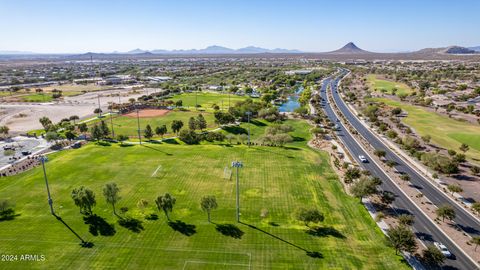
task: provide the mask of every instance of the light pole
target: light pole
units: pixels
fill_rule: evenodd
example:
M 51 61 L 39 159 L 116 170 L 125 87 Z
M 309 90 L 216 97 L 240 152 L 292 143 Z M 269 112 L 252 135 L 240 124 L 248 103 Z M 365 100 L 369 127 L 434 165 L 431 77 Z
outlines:
M 45 166 L 45 161 L 46 161 L 49 159 L 45 156 L 40 156 L 39 159 L 41 161 L 43 170 L 46 187 L 48 196 L 48 203 L 50 207 L 51 214 L 54 215 L 55 215 L 53 208 L 53 200 L 52 200 L 49 188 L 47 176 Z
M 239 192 L 239 168 L 242 168 L 243 166 L 242 162 L 238 161 L 233 161 L 232 163 L 232 167 L 236 168 L 236 210 L 237 222 L 240 222 L 240 209 Z
M 112 110 L 110 108 L 110 118 L 111 126 L 112 134 L 112 138 L 115 138 L 114 128 L 113 125 Z M 113 105 L 114 104 L 110 105 L 113 106 Z
M 137 106 L 135 105 L 137 117 L 137 128 L 139 141 L 140 145 L 142 144 L 141 137 L 140 125 L 139 116 L 139 111 Z
M 99 113 L 98 117 L 101 118 L 101 112 L 100 99 L 100 95 L 97 95 L 98 103 L 98 113 Z
M 247 111 L 246 113 L 248 121 L 248 147 L 250 147 L 250 142 L 251 144 L 250 137 L 250 117 L 252 113 L 253 112 Z

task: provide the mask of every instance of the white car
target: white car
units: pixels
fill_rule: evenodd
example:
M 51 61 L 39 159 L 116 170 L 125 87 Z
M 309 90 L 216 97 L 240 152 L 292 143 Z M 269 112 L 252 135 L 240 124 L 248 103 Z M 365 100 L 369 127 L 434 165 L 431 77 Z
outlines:
M 364 163 L 368 163 L 368 161 L 366 157 L 362 155 L 359 155 L 358 157 L 361 162 Z
M 446 246 L 441 243 L 437 242 L 434 242 L 434 246 L 441 251 L 441 252 L 444 256 L 448 258 L 452 256 L 451 252 L 450 252 Z

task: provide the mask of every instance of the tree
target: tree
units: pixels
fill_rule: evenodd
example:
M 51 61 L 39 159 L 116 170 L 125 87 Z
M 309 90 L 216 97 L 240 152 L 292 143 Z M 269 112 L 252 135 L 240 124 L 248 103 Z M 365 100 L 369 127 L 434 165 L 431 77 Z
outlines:
M 65 137 L 70 141 L 76 138 L 76 134 L 72 131 L 71 130 L 67 130 L 65 133 Z
M 92 139 L 97 140 L 97 141 L 103 138 L 103 134 L 100 128 L 96 123 L 91 129 L 91 135 Z
M 48 117 L 44 116 L 39 119 L 39 121 L 43 127 L 45 131 L 49 131 L 52 126 L 53 125 L 51 120 Z
M 439 249 L 432 245 L 428 245 L 426 249 L 423 251 L 422 258 L 423 262 L 431 266 L 435 266 L 439 265 L 443 263 L 445 259 L 445 257 L 441 252 Z
M 46 133 L 45 138 L 48 142 L 55 141 L 55 142 L 60 139 L 60 137 L 58 133 L 53 131 L 50 131 Z
M 478 214 L 480 214 L 480 202 L 476 202 L 472 204 L 472 210 Z
M 195 131 L 191 130 L 185 130 L 185 129 L 181 131 L 180 132 L 178 136 L 179 139 L 187 144 L 191 145 L 194 144 L 198 144 L 201 140 L 201 136 L 197 134 L 196 133 Z
M 444 219 L 447 218 L 448 220 L 452 220 L 454 219 L 456 215 L 454 210 L 453 207 L 452 207 L 448 205 L 443 205 L 436 209 L 436 213 L 438 218 L 442 218 L 442 221 L 446 220 Z
M 228 139 L 229 144 L 232 144 L 232 140 L 236 137 L 232 134 L 227 134 L 226 137 L 227 141 Z
M 386 153 L 386 151 L 381 149 L 376 149 L 374 152 L 374 154 L 380 158 L 381 158 L 385 157 Z
M 120 199 L 119 192 L 120 190 L 116 184 L 117 183 L 112 182 L 111 183 L 107 183 L 103 189 L 103 194 L 105 198 L 107 203 L 111 204 L 113 209 L 114 214 L 116 215 L 115 205 Z
M 396 252 L 396 254 L 401 251 L 411 252 L 415 251 L 417 245 L 415 240 L 415 236 L 413 232 L 408 228 L 405 226 L 399 225 L 399 226 L 389 229 L 387 234 L 389 239 L 390 244 L 395 248 Z
M 173 120 L 171 125 L 172 131 L 178 135 L 178 133 L 183 126 L 184 125 L 182 121 L 180 120 Z
M 127 136 L 122 134 L 118 134 L 117 137 L 117 142 L 118 140 L 121 144 L 122 145 L 125 143 L 123 142 L 129 139 L 129 137 Z
M 208 220 L 209 223 L 211 221 L 210 216 L 211 210 L 213 210 L 217 208 L 218 207 L 217 202 L 215 196 L 206 196 L 202 198 L 200 203 L 201 207 L 201 209 L 205 212 L 207 212 Z
M 357 168 L 350 168 L 346 171 L 345 176 L 345 182 L 348 183 L 352 183 L 353 181 L 361 176 L 361 173 L 359 169 Z
M 427 144 L 430 142 L 431 138 L 431 136 L 429 135 L 424 135 L 426 136 L 422 136 L 421 139 Z
M 223 125 L 235 122 L 235 117 L 231 114 L 227 112 L 217 111 L 215 111 L 214 114 L 215 120 L 216 118 L 215 122 L 220 125 Z
M 183 105 L 183 101 L 182 100 L 178 100 L 175 102 L 175 106 L 178 107 L 184 106 Z
M 375 194 L 376 192 L 377 194 L 377 186 L 379 185 L 376 179 L 374 178 L 369 178 L 365 177 L 354 183 L 350 190 L 351 193 L 356 197 L 360 198 L 360 202 L 364 196 L 365 197 Z
M 319 210 L 315 209 L 310 209 L 300 208 L 297 212 L 296 219 L 303 222 L 309 228 L 309 224 L 313 222 L 314 223 L 322 222 L 324 220 L 324 216 Z
M 201 114 L 200 113 L 197 117 L 197 129 L 202 130 L 206 129 L 207 127 L 207 123 L 203 115 Z
M 4 137 L 8 136 L 9 132 L 9 128 L 7 126 L 3 125 L 4 126 L 0 126 L 0 135 L 1 133 L 3 137 Z
M 470 243 L 475 245 L 475 251 L 477 251 L 477 249 L 480 244 L 480 237 L 478 236 L 474 236 L 470 241 Z
M 69 121 L 70 120 L 74 122 L 74 126 L 76 124 L 76 120 L 79 120 L 80 119 L 79 116 L 75 115 L 73 115 L 69 117 Z
M 140 199 L 137 203 L 137 207 L 142 211 L 143 214 L 145 208 L 149 205 L 149 202 L 148 201 L 144 199 Z
M 467 144 L 463 143 L 462 144 L 459 148 L 461 151 L 465 153 L 466 152 L 469 150 L 469 146 Z
M 80 187 L 72 190 L 71 196 L 76 206 L 80 207 L 80 213 L 91 215 L 92 213 L 92 207 L 96 205 L 95 195 L 93 191 L 83 186 Z
M 402 214 L 398 216 L 398 221 L 400 225 L 409 226 L 413 225 L 414 221 L 414 216 L 409 214 Z
M 105 138 L 109 136 L 110 132 L 110 131 L 105 121 L 101 120 L 99 128 L 101 133 L 101 138 Z
M 167 133 L 167 129 L 166 125 L 163 125 L 159 127 L 156 127 L 155 132 L 156 134 L 161 136 L 163 140 L 163 136 Z
M 196 119 L 194 117 L 190 117 L 188 124 L 190 130 L 194 131 L 197 127 L 198 125 Z
M 463 190 L 459 185 L 455 184 L 449 184 L 447 187 L 450 192 L 452 192 L 452 196 L 455 193 L 459 193 L 463 191 Z
M 86 123 L 80 123 L 78 126 L 79 131 L 85 134 L 88 130 L 88 127 Z
M 0 200 L 0 221 L 12 219 L 15 215 L 15 211 L 13 208 L 12 204 L 7 200 Z
M 387 205 L 388 205 L 394 202 L 395 198 L 396 198 L 394 193 L 390 191 L 382 191 L 380 195 L 380 198 L 381 202 Z
M 159 196 L 155 201 L 156 205 L 159 210 L 163 210 L 168 220 L 170 221 L 170 218 L 168 213 L 173 211 L 173 206 L 175 205 L 176 199 L 168 193 L 166 193 L 162 196 Z
M 144 132 L 144 137 L 149 140 L 153 137 L 153 131 L 150 125 L 148 124 L 147 124 L 145 129 Z
M 473 174 L 476 175 L 480 175 L 480 167 L 478 166 L 473 165 L 470 169 Z

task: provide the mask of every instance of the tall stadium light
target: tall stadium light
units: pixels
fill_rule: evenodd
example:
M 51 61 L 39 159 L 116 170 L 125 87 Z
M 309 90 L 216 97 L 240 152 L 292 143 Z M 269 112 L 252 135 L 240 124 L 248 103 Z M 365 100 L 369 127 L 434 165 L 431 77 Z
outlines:
M 55 215 L 53 208 L 53 200 L 52 200 L 49 188 L 47 175 L 46 172 L 45 163 L 48 159 L 47 157 L 42 155 L 42 156 L 38 157 L 41 162 L 43 170 L 44 178 L 46 186 L 48 197 L 48 203 L 50 207 L 51 214 L 54 215 Z
M 232 167 L 236 168 L 236 210 L 237 222 L 240 222 L 240 209 L 239 192 L 239 169 L 243 167 L 243 166 L 242 162 L 238 161 L 233 161 L 232 163 Z
M 140 145 L 142 144 L 141 135 L 140 125 L 139 116 L 139 110 L 137 106 L 135 105 L 136 112 L 137 116 L 137 128 L 139 141 Z
M 198 92 L 196 89 L 195 94 L 195 100 L 196 104 L 195 107 L 197 111 L 198 109 L 198 103 L 197 92 Z
M 248 147 L 250 147 L 251 140 L 250 139 L 250 117 L 252 114 L 252 112 L 248 111 L 246 113 L 248 121 Z

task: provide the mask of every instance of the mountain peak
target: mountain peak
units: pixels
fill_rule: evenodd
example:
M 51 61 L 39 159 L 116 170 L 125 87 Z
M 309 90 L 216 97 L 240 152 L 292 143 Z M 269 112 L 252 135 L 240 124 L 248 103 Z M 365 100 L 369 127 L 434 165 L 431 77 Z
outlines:
M 341 48 L 337 50 L 331 52 L 329 53 L 345 54 L 349 54 L 364 53 L 368 53 L 367 51 L 363 50 L 356 46 L 353 42 L 349 42 Z

